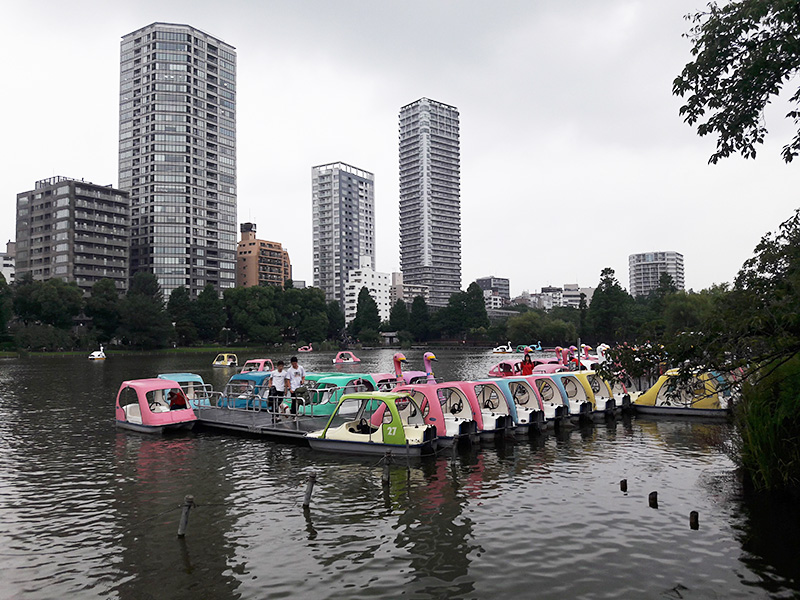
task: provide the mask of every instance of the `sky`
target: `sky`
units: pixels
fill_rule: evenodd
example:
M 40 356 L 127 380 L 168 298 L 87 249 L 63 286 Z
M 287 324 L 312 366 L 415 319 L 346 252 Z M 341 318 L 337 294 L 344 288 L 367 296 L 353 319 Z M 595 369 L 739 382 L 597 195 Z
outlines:
M 290 252 L 294 278 L 312 283 L 311 166 L 341 161 L 375 173 L 377 270 L 399 271 L 398 194 L 398 110 L 423 96 L 458 107 L 460 114 L 461 156 L 462 286 L 488 275 L 510 278 L 512 296 L 551 285 L 597 286 L 601 270 L 611 266 L 623 287 L 628 288 L 628 254 L 672 249 L 684 254 L 686 287 L 698 291 L 716 283 L 731 282 L 762 236 L 790 217 L 798 206 L 796 165 L 785 165 L 779 151 L 792 135 L 792 124 L 782 117 L 789 110 L 781 98 L 764 115 L 770 133 L 755 161 L 732 157 L 716 165 L 707 164 L 716 140 L 701 137 L 678 116 L 681 99 L 671 95 L 672 81 L 691 58 L 685 14 L 704 8 L 705 0 L 275 0 L 94 2 L 6 1 L 0 26 L 0 49 L 7 58 L 1 82 L 4 119 L 0 159 L 0 244 L 15 237 L 15 195 L 33 188 L 35 181 L 57 175 L 117 186 L 120 37 L 154 21 L 184 23 L 205 31 L 237 47 L 238 222 L 256 222 L 259 238 L 281 242 Z

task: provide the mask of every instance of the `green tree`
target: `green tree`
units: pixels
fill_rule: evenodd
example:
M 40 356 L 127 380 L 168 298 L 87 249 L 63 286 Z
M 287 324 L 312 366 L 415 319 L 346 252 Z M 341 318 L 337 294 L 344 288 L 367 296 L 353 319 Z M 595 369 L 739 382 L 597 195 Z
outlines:
M 367 329 L 376 332 L 376 336 L 381 323 L 377 304 L 371 295 L 368 288 L 365 286 L 360 289 L 357 301 L 356 315 L 348 327 L 350 335 L 354 337 L 358 337 L 361 331 Z
M 154 274 L 142 272 L 138 272 L 133 277 L 127 294 L 120 304 L 120 331 L 124 339 L 130 344 L 143 348 L 157 348 L 166 346 L 171 340 L 173 336 L 173 328 L 164 307 L 163 293 Z
M 6 281 L 4 276 L 0 272 L 0 340 L 5 336 L 8 324 L 13 314 L 13 291 Z
M 86 301 L 86 315 L 92 318 L 92 326 L 98 341 L 106 343 L 112 339 L 118 330 L 120 319 L 120 298 L 114 281 L 104 277 L 93 284 L 91 295 Z
M 756 158 L 756 144 L 762 144 L 767 132 L 764 109 L 781 92 L 785 84 L 793 79 L 800 68 L 800 10 L 795 0 L 733 0 L 720 6 L 717 2 L 710 2 L 705 10 L 686 17 L 694 24 L 686 36 L 691 40 L 693 61 L 687 64 L 673 83 L 673 94 L 687 98 L 679 113 L 689 125 L 696 125 L 699 136 L 711 135 L 717 137 L 716 150 L 708 161 L 714 163 L 737 152 L 746 158 Z M 783 161 L 791 162 L 800 150 L 800 132 L 796 132 L 792 140 L 782 148 Z M 800 87 L 788 99 L 795 106 L 786 116 L 794 121 L 796 127 L 800 121 Z
M 198 342 L 200 338 L 198 331 L 193 320 L 193 307 L 194 303 L 187 288 L 182 285 L 172 291 L 167 302 L 167 313 L 174 325 L 175 331 L 179 345 L 184 346 L 190 346 Z
M 13 295 L 12 306 L 14 314 L 24 323 L 26 324 L 38 321 L 40 318 L 41 307 L 35 296 L 36 291 L 44 284 L 42 282 L 34 280 L 32 274 L 29 272 L 18 278 L 13 285 Z
M 37 320 L 45 324 L 49 324 L 60 329 L 69 329 L 73 324 L 74 320 L 80 313 L 83 307 L 83 294 L 75 282 L 68 283 L 58 278 L 54 278 L 46 281 L 34 290 L 32 296 L 33 301 L 38 305 L 39 312 Z
M 213 284 L 208 283 L 200 293 L 197 300 L 192 303 L 190 312 L 191 320 L 195 327 L 201 341 L 206 342 L 210 342 L 217 339 L 223 326 L 225 325 L 226 317 L 224 305 L 217 292 Z
M 430 330 L 430 313 L 424 297 L 420 296 L 416 296 L 413 301 L 411 307 L 409 328 L 416 341 L 423 342 L 429 340 Z
M 224 301 L 228 317 L 229 326 L 241 339 L 253 341 L 266 345 L 270 345 L 281 340 L 281 333 L 278 324 L 278 316 L 277 305 L 281 290 L 271 286 L 226 289 L 224 293 Z
M 544 317 L 539 311 L 531 310 L 509 318 L 507 322 L 507 330 L 508 336 L 515 344 L 528 343 L 534 343 L 542 338 L 544 327 Z
M 336 301 L 331 301 L 327 303 L 326 310 L 328 321 L 328 325 L 327 338 L 331 340 L 337 340 L 341 338 L 345 325 L 345 316 L 338 302 Z
M 391 330 L 399 332 L 400 331 L 408 330 L 409 327 L 410 317 L 407 306 L 403 299 L 398 299 L 392 307 L 390 311 L 390 317 L 389 321 Z
M 628 321 L 629 312 L 632 307 L 632 299 L 616 280 L 614 270 L 610 268 L 604 268 L 601 273 L 601 280 L 593 295 L 587 314 L 587 320 L 595 340 L 609 342 L 614 341 L 624 341 L 629 335 L 630 325 Z

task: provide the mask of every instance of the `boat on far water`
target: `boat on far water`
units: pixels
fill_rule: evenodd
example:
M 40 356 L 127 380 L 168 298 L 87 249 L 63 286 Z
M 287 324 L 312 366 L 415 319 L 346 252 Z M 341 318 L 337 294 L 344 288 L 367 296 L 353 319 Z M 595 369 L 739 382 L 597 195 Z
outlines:
M 246 361 L 240 372 L 243 373 L 265 371 L 274 371 L 274 366 L 272 360 L 267 358 L 260 358 L 256 359 L 250 359 Z
M 507 345 L 503 345 L 493 348 L 492 352 L 496 354 L 504 354 L 513 353 L 514 349 L 511 345 L 511 341 L 508 341 Z
M 99 350 L 91 353 L 88 358 L 91 361 L 99 361 L 106 360 L 106 356 L 104 352 L 104 347 L 101 345 Z
M 312 352 L 313 350 L 312 344 L 311 343 L 306 346 L 302 346 L 297 349 L 298 352 L 302 352 L 306 353 L 308 352 Z
M 333 364 L 344 364 L 357 363 L 361 362 L 361 359 L 355 356 L 352 352 L 348 351 L 340 351 L 333 360 Z
M 219 353 L 212 363 L 212 367 L 236 367 L 238 364 L 238 359 L 236 354 L 228 353 Z

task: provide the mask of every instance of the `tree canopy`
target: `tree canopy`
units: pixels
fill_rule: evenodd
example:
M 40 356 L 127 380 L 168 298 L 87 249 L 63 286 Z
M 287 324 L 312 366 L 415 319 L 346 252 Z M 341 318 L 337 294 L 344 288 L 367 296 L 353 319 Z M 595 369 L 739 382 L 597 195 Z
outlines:
M 734 0 L 721 5 L 711 1 L 705 10 L 687 16 L 693 25 L 686 35 L 691 41 L 694 60 L 688 63 L 673 83 L 673 94 L 687 98 L 680 111 L 686 123 L 697 126 L 698 136 L 712 135 L 717 137 L 716 150 L 708 161 L 714 163 L 733 154 L 740 154 L 746 158 L 756 158 L 756 144 L 762 144 L 768 131 L 763 117 L 766 105 L 779 94 L 800 68 L 800 4 L 793 0 Z M 782 148 L 783 161 L 791 162 L 800 150 L 800 131 Z M 800 86 L 788 100 L 795 107 L 785 116 L 800 125 Z

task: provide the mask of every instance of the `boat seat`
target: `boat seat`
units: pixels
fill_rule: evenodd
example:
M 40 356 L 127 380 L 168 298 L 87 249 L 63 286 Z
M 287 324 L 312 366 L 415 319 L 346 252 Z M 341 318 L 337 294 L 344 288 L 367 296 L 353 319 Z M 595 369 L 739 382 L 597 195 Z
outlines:
M 126 420 L 131 423 L 138 424 L 142 424 L 141 411 L 139 405 L 134 403 L 126 405 L 123 409 L 125 414 Z

